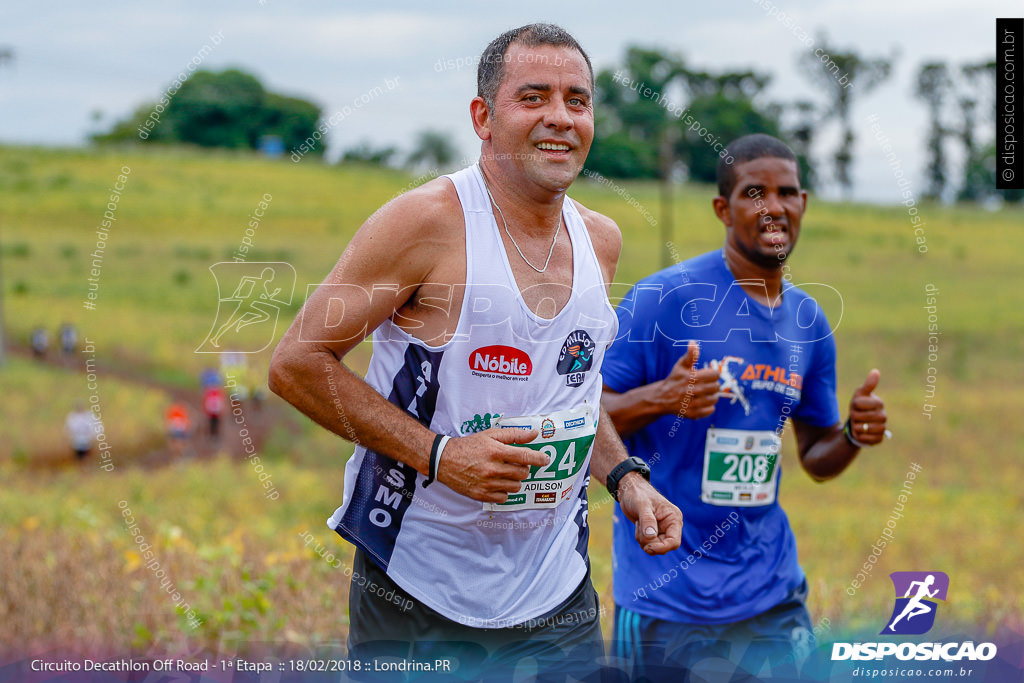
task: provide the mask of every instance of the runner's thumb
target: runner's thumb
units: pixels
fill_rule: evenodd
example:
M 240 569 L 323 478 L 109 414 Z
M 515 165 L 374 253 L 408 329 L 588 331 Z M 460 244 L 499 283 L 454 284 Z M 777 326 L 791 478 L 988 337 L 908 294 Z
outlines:
M 657 536 L 658 524 L 653 509 L 650 505 L 645 505 L 638 518 L 637 524 L 637 528 L 643 538 L 651 539 Z
M 681 360 L 683 367 L 691 371 L 696 364 L 700 354 L 699 346 L 695 341 L 691 340 L 688 345 L 686 353 Z
M 880 379 L 880 371 L 877 369 L 872 369 L 869 373 L 863 385 L 854 391 L 854 396 L 870 396 L 879 383 Z

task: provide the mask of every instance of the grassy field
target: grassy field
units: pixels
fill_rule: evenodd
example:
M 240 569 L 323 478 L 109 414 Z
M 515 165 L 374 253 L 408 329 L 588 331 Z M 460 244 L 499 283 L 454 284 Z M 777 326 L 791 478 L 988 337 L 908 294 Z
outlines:
M 219 299 L 209 265 L 231 258 L 261 197 L 273 196 L 252 240 L 249 261 L 286 261 L 296 270 L 298 287 L 278 329 L 280 335 L 305 296 L 305 285 L 321 282 L 362 220 L 413 179 L 397 171 L 336 167 L 176 150 L 65 150 L 0 148 L 0 237 L 7 336 L 24 347 L 32 328 L 73 322 L 96 350 L 105 423 L 116 446 L 116 470 L 39 468 L 64 447 L 60 427 L 73 399 L 88 396 L 82 369 L 35 363 L 17 354 L 0 372 L 6 397 L 0 426 L 0 585 L 0 642 L 25 650 L 63 645 L 83 649 L 209 648 L 221 652 L 258 642 L 308 646 L 345 640 L 349 548 L 323 525 L 339 501 L 347 445 L 272 401 L 290 423 L 266 443 L 261 454 L 281 497 L 267 500 L 250 464 L 227 456 L 160 467 L 135 466 L 132 454 L 160 436 L 166 388 L 190 388 L 209 358 L 193 352 L 213 325 Z M 937 569 L 951 576 L 950 609 L 958 621 L 989 632 L 1001 627 L 1024 630 L 1024 554 L 1012 517 L 1024 508 L 1019 449 L 1024 433 L 1012 411 L 1024 398 L 1018 362 L 1024 354 L 1024 318 L 1018 309 L 1016 256 L 1024 247 L 1021 210 L 990 211 L 924 205 L 928 253 L 919 253 L 905 209 L 816 202 L 812 199 L 792 268 L 795 283 L 827 283 L 837 292 L 822 301 L 836 329 L 841 407 L 871 367 L 879 367 L 894 439 L 827 484 L 812 483 L 787 450 L 781 498 L 796 531 L 815 619 L 827 619 L 833 632 L 880 628 L 893 603 L 889 571 Z M 722 231 L 710 209 L 711 188 L 682 188 L 675 198 L 671 246 L 614 187 L 581 181 L 570 194 L 620 223 L 625 245 L 613 295 L 659 266 L 666 250 L 686 258 L 721 245 Z M 595 585 L 611 610 L 610 520 L 607 493 L 593 490 L 591 522 Z M 911 462 L 922 466 L 891 543 L 854 597 L 846 593 L 893 509 Z M 123 500 L 159 561 L 201 622 L 194 628 L 145 566 L 124 522 Z M 105 248 L 94 311 L 83 308 L 100 222 L 115 179 L 130 168 Z M 929 362 L 925 286 L 937 288 L 936 316 L 941 330 L 932 417 L 922 415 Z M 650 184 L 625 184 L 623 191 L 657 216 L 658 196 Z M 369 349 L 356 352 L 352 365 L 364 368 Z M 271 348 L 254 359 L 264 373 Z

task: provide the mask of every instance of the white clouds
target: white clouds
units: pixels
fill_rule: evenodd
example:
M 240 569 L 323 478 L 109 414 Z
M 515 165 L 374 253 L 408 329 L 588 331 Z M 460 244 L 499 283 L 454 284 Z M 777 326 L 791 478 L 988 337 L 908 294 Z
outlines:
M 354 10 L 351 5 L 316 0 L 298 5 L 276 0 L 215 4 L 194 0 L 131 4 L 97 0 L 87 5 L 67 0 L 52 0 L 31 6 L 16 5 L 4 11 L 2 42 L 15 47 L 16 64 L 0 68 L 0 134 L 6 142 L 79 143 L 89 127 L 89 113 L 97 108 L 120 117 L 159 94 L 215 31 L 224 30 L 224 41 L 203 64 L 209 68 L 241 67 L 256 74 L 271 89 L 315 100 L 330 114 L 386 78 L 401 77 L 402 87 L 361 110 L 332 132 L 332 145 L 350 145 L 361 139 L 409 146 L 416 131 L 430 128 L 453 132 L 465 153 L 475 152 L 478 143 L 468 123 L 468 102 L 475 93 L 475 68 L 438 73 L 433 68 L 438 59 L 477 56 L 489 40 L 507 28 L 533 21 L 555 21 L 572 31 L 590 53 L 597 70 L 619 62 L 628 44 L 655 46 L 683 53 L 691 65 L 710 69 L 753 68 L 774 74 L 768 96 L 776 100 L 821 98 L 795 66 L 802 47 L 794 35 L 750 0 L 727 0 L 705 7 L 659 0 L 630 8 L 613 1 L 588 3 L 585 14 L 574 8 L 533 0 L 521 0 L 513 6 L 460 3 L 429 5 L 406 0 Z M 920 168 L 923 142 L 917 143 L 925 112 L 908 94 L 918 66 L 928 59 L 941 58 L 959 62 L 993 53 L 994 17 L 1014 14 L 1018 3 L 976 0 L 966 6 L 958 0 L 915 1 L 867 0 L 857 5 L 840 1 L 772 0 L 813 36 L 822 27 L 832 43 L 868 54 L 888 54 L 895 45 L 903 52 L 893 80 L 855 106 L 856 121 L 874 110 L 891 122 L 892 136 L 916 136 L 904 161 L 910 169 Z M 858 166 L 874 162 L 865 142 L 858 145 Z M 866 165 L 856 171 L 859 178 L 874 175 Z

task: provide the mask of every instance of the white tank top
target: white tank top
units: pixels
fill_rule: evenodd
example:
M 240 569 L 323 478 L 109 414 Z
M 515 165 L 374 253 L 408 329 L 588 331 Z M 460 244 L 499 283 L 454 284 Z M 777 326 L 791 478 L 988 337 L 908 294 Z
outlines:
M 496 425 L 499 417 L 544 416 L 533 421 L 543 432 L 537 442 L 595 432 L 602 388 L 600 369 L 605 351 L 617 333 L 617 319 L 607 297 L 606 284 L 582 217 L 567 197 L 561 215 L 572 243 L 573 283 L 570 300 L 552 320 L 539 317 L 529 309 L 516 285 L 478 166 L 446 176 L 454 185 L 464 212 L 467 262 L 465 292 L 455 335 L 444 345 L 430 347 L 388 320 L 373 332 L 373 353 L 365 381 L 432 431 L 457 438 Z M 501 628 L 521 623 L 546 613 L 568 598 L 587 572 L 587 490 L 592 440 L 583 439 L 570 446 L 541 446 L 560 456 L 522 493 L 509 497 L 519 504 L 491 507 L 457 493 L 438 481 L 423 489 L 424 476 L 410 466 L 358 445 L 346 466 L 343 503 L 328 521 L 328 526 L 365 551 L 410 595 L 448 618 L 478 628 Z

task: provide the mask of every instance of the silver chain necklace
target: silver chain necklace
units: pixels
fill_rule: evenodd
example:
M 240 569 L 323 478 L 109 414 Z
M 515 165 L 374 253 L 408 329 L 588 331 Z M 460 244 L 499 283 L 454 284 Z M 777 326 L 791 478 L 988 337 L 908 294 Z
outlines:
M 484 180 L 485 189 L 491 201 L 497 210 L 502 220 L 505 232 L 526 264 L 538 273 L 544 273 L 547 269 L 557 241 L 561 225 L 561 211 L 559 211 L 558 223 L 555 230 L 547 258 L 542 268 L 538 268 L 531 263 L 525 256 L 519 246 L 511 235 L 508 228 L 507 223 L 499 206 L 496 202 L 488 186 L 486 180 Z M 481 178 L 483 176 L 481 171 Z

